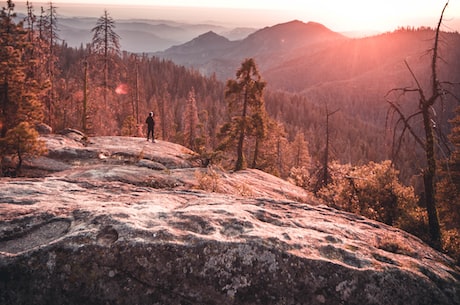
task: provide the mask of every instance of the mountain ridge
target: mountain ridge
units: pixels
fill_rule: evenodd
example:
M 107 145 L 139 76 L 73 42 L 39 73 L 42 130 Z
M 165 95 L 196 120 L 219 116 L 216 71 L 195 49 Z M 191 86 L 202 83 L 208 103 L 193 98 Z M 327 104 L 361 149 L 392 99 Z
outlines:
M 223 36 L 219 35 L 211 30 L 202 34 L 195 38 L 190 41 L 180 45 L 173 46 L 167 49 L 169 53 L 187 54 L 199 52 L 203 52 L 224 49 L 230 47 L 232 43 L 231 41 Z
M 213 31 L 221 34 L 229 39 L 236 40 L 244 38 L 257 29 L 248 27 L 244 28 L 235 28 L 208 23 L 188 23 L 177 21 L 157 19 L 133 18 L 127 19 L 119 19 L 115 20 L 115 30 L 120 37 L 120 44 L 123 51 L 138 53 L 150 53 L 165 50 L 175 45 L 179 45 L 195 38 L 200 35 L 209 31 Z M 65 42 L 68 46 L 77 48 L 91 42 L 92 38 L 91 30 L 96 24 L 98 17 L 74 16 L 59 16 L 57 20 L 58 32 L 60 39 Z M 17 22 L 23 20 L 27 16 L 22 12 L 18 12 L 16 18 Z
M 412 83 L 411 76 L 404 64 L 405 60 L 412 65 L 412 69 L 417 72 L 422 83 L 427 83 L 429 79 L 430 56 L 426 53 L 433 48 L 434 31 L 430 28 L 404 29 L 362 38 L 349 38 L 330 30 L 323 25 L 315 22 L 304 23 L 297 20 L 261 29 L 251 34 L 246 38 L 236 42 L 228 48 L 224 47 L 219 51 L 211 53 L 204 52 L 199 61 L 195 61 L 188 53 L 185 43 L 181 54 L 174 54 L 168 51 L 154 53 L 157 57 L 169 59 L 178 64 L 193 68 L 208 76 L 216 75 L 222 82 L 234 77 L 234 72 L 245 58 L 251 57 L 255 59 L 262 76 L 267 82 L 269 89 L 301 94 L 314 101 L 328 100 L 331 93 L 338 94 L 332 101 L 332 105 L 345 110 L 352 116 L 357 114 L 365 120 L 378 117 L 377 124 L 385 125 L 386 104 L 383 99 L 387 92 L 404 84 Z M 455 64 L 458 60 L 455 50 L 460 48 L 460 33 L 441 32 L 441 39 L 448 42 L 439 47 L 444 60 L 439 65 L 439 77 L 456 81 L 460 68 Z M 355 107 L 347 101 L 354 100 Z M 366 103 L 373 104 L 370 110 Z
M 257 61 L 261 59 L 260 67 L 269 62 L 273 64 L 282 60 L 286 55 L 308 46 L 312 47 L 319 44 L 337 40 L 348 39 L 344 36 L 329 29 L 324 25 L 314 22 L 305 23 L 298 20 L 291 21 L 260 29 L 250 34 L 244 39 L 225 44 L 221 48 L 213 47 L 213 50 L 218 52 L 207 53 L 208 51 L 205 46 L 197 47 L 195 43 L 200 42 L 198 38 L 180 45 L 153 54 L 153 55 L 162 58 L 170 60 L 180 65 L 185 65 L 196 69 L 207 75 L 216 74 L 221 80 L 225 80 L 229 77 L 233 76 L 233 72 L 241 61 L 246 57 L 255 57 Z M 200 57 L 196 55 L 196 50 L 201 48 L 204 50 Z M 180 54 L 174 51 L 180 49 Z M 197 61 L 197 57 L 201 58 Z

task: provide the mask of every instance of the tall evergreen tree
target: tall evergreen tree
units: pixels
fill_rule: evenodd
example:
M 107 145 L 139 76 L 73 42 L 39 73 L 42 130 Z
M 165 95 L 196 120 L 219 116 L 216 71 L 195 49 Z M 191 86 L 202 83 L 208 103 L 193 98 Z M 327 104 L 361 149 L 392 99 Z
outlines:
M 15 112 L 14 96 L 10 96 L 14 93 L 13 89 L 14 87 L 13 83 L 20 82 L 23 72 L 17 68 L 20 64 L 21 59 L 21 55 L 16 46 L 16 39 L 20 37 L 13 19 L 15 17 L 13 1 L 9 0 L 6 7 L 3 7 L 0 13 L 0 81 L 1 105 L 0 122 L 1 132 L 0 136 L 3 137 L 6 135 L 6 131 L 14 125 L 14 121 L 12 118 Z
M 104 14 L 98 19 L 95 27 L 91 30 L 93 34 L 92 42 L 94 50 L 102 59 L 103 65 L 103 69 L 104 77 L 103 75 L 104 100 L 105 106 L 107 103 L 107 93 L 109 86 L 109 70 L 110 64 L 114 62 L 114 57 L 120 55 L 120 42 L 119 44 L 120 37 L 115 31 L 115 23 L 114 19 L 110 16 L 107 10 L 104 10 Z
M 40 40 L 37 28 L 36 30 L 37 17 L 34 13 L 33 5 L 28 0 L 27 5 L 27 15 L 24 20 L 25 24 L 25 29 L 27 32 L 27 38 L 25 51 L 23 57 L 23 62 L 26 63 L 26 81 L 30 92 L 34 92 L 37 105 L 33 111 L 36 113 L 36 121 L 43 121 L 44 117 L 43 109 L 44 109 L 42 102 L 47 100 L 51 86 L 51 81 L 46 71 L 48 70 L 47 59 L 48 48 L 44 48 L 44 43 Z
M 447 161 L 443 164 L 445 168 L 441 171 L 442 179 L 437 184 L 437 198 L 439 201 L 439 210 L 443 241 L 443 250 L 453 257 L 460 263 L 460 176 L 460 106 L 456 110 L 457 116 L 451 120 L 452 128 L 449 138 L 453 146 L 452 152 Z
M 46 101 L 47 121 L 49 125 L 53 125 L 54 121 L 54 115 L 53 111 L 55 106 L 55 81 L 58 58 L 56 51 L 57 42 L 59 41 L 58 28 L 57 7 L 50 1 L 47 9 L 41 8 L 41 13 L 38 24 L 39 28 L 39 35 L 40 43 L 39 47 L 42 48 L 41 56 L 46 63 L 45 74 L 46 72 L 46 77 L 49 81 L 49 87 Z
M 235 166 L 236 171 L 245 168 L 246 164 L 244 153 L 244 143 L 246 138 L 250 133 L 251 126 L 263 126 L 255 121 L 262 118 L 263 114 L 263 91 L 266 85 L 259 72 L 254 59 L 250 58 L 245 59 L 236 73 L 236 79 L 231 79 L 227 81 L 225 95 L 228 102 L 228 106 L 229 112 L 232 117 L 230 121 L 230 125 L 226 125 L 227 132 L 234 129 L 237 137 L 237 158 Z
M 30 67 L 34 61 L 29 55 L 32 44 L 27 39 L 28 35 L 21 22 L 17 24 L 14 23 L 14 5 L 12 1 L 8 1 L 6 6 L 0 12 L 0 98 L 1 102 L 0 115 L 0 124 L 1 128 L 0 139 L 0 156 L 3 164 L 3 157 L 9 155 L 17 155 L 18 161 L 16 168 L 17 173 L 22 165 L 23 156 L 30 154 L 41 153 L 43 145 L 38 142 L 38 135 L 33 128 L 35 123 L 41 122 L 42 118 L 41 104 L 38 98 L 40 84 L 28 72 Z
M 196 149 L 195 144 L 196 139 L 197 141 L 199 123 L 198 112 L 196 102 L 195 90 L 193 86 L 189 93 L 187 100 L 186 107 L 183 120 L 184 124 L 184 144 L 191 149 L 194 150 Z
M 262 96 L 261 98 L 258 107 L 257 111 L 252 114 L 251 119 L 251 134 L 254 138 L 254 147 L 252 163 L 251 168 L 259 168 L 260 155 L 262 150 L 261 148 L 268 134 L 268 115 L 265 109 L 265 105 Z
M 305 141 L 305 136 L 303 132 L 297 132 L 293 142 L 291 143 L 292 159 L 293 163 L 292 165 L 293 167 L 297 167 L 308 166 L 310 162 L 310 157 L 308 149 L 308 144 L 306 140 Z
M 15 24 L 13 19 L 15 16 L 14 9 L 14 5 L 12 1 L 7 1 L 8 6 L 0 11 L 0 96 L 1 104 L 0 113 L 1 137 L 5 136 L 8 129 L 11 129 L 23 121 L 27 121 L 33 124 L 42 121 L 42 111 L 40 102 L 38 98 L 39 88 L 38 82 L 27 73 L 29 68 L 34 62 L 28 55 L 31 44 L 27 42 L 27 32 L 23 27 L 22 22 Z
M 282 168 L 283 162 L 279 160 L 286 158 L 287 157 L 283 155 L 284 151 L 287 147 L 280 149 L 281 143 L 287 144 L 287 140 L 285 138 L 285 133 L 284 126 L 268 116 L 268 113 L 265 117 L 265 121 L 263 124 L 263 129 L 255 133 L 260 135 L 259 139 L 255 139 L 256 143 L 253 145 L 257 145 L 257 141 L 259 142 L 256 155 L 256 147 L 254 147 L 254 156 L 252 168 L 256 168 L 276 176 L 283 177 L 283 170 Z
M 449 174 L 453 183 L 456 187 L 460 194 L 460 106 L 456 111 L 457 115 L 451 122 L 452 126 L 452 130 L 449 138 L 454 147 L 454 149 L 450 157 L 449 164 L 450 164 L 449 169 Z
M 28 0 L 26 3 L 27 13 L 27 15 L 25 19 L 26 25 L 27 23 L 28 35 L 28 40 L 31 41 L 33 40 L 34 30 L 36 29 L 34 29 L 36 21 L 36 15 L 34 13 L 33 5 Z

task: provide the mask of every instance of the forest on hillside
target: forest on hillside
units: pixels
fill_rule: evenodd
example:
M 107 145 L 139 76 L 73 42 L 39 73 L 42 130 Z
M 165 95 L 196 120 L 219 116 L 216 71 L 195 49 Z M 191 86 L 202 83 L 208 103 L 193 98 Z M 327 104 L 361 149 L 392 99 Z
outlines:
M 24 20 L 16 21 L 13 1 L 8 0 L 0 13 L 0 138 L 3 176 L 12 174 L 4 169 L 7 163 L 16 161 L 17 175 L 24 158 L 45 153 L 34 128 L 46 124 L 56 131 L 71 128 L 80 130 L 88 136 L 118 135 L 145 137 L 145 120 L 149 112 L 155 112 L 155 135 L 157 139 L 179 143 L 195 151 L 204 164 L 236 170 L 251 167 L 279 176 L 307 189 L 331 206 L 360 214 L 407 230 L 460 259 L 460 195 L 460 116 L 446 116 L 441 123 L 443 130 L 435 129 L 436 134 L 436 211 L 442 236 L 442 245 L 432 240 L 430 229 L 432 219 L 426 212 L 426 191 L 420 182 L 426 162 L 415 162 L 423 157 L 424 147 L 413 149 L 418 145 L 412 136 L 423 135 L 423 128 L 409 128 L 403 119 L 392 113 L 395 119 L 391 128 L 359 119 L 336 103 L 337 93 L 331 88 L 317 89 L 306 94 L 269 89 L 254 60 L 249 58 L 235 68 L 235 78 L 223 83 L 213 76 L 206 78 L 194 70 L 144 54 L 134 54 L 120 50 L 120 37 L 116 32 L 116 23 L 107 11 L 103 12 L 92 30 L 93 42 L 73 49 L 59 38 L 59 24 L 56 6 L 50 3 L 36 14 L 37 9 L 28 1 L 28 14 Z M 439 97 L 441 102 L 429 108 L 430 113 L 444 113 L 443 99 L 455 85 L 455 75 L 447 75 L 449 82 Z M 394 84 L 406 93 L 420 92 L 419 88 L 411 89 L 414 84 Z M 398 148 L 398 163 L 389 162 L 396 144 Z M 415 104 L 394 109 L 418 112 Z M 407 104 L 402 93 L 395 103 Z M 406 131 L 406 137 L 397 136 Z

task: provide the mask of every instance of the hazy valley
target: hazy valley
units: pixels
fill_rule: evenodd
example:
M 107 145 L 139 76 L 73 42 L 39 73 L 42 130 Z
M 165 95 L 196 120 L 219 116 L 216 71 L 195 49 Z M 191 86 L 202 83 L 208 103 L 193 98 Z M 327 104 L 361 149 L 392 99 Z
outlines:
M 203 23 L 199 24 L 189 23 L 167 20 L 137 19 L 122 19 L 116 21 L 116 29 L 121 38 L 121 49 L 129 52 L 140 53 L 149 53 L 162 51 L 176 45 L 182 44 L 208 31 L 213 31 L 232 40 L 244 39 L 247 35 L 257 30 L 254 28 L 236 28 L 220 25 Z M 93 35 L 91 31 L 99 17 L 81 17 L 59 16 L 58 20 L 59 26 L 59 38 L 71 47 L 77 47 L 84 46 L 92 41 Z M 17 14 L 17 20 L 22 20 L 26 16 L 22 13 Z

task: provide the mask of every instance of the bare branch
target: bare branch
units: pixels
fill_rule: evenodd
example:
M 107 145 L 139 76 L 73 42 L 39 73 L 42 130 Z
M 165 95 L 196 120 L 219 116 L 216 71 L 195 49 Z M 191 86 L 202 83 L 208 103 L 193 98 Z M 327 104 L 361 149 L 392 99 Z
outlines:
M 427 100 L 425 98 L 424 92 L 415 74 L 408 63 L 406 59 L 405 58 L 404 62 L 409 71 L 417 85 L 418 90 L 413 90 L 411 91 L 416 91 L 418 92 L 420 96 L 422 101 L 423 101 Z
M 443 8 L 442 12 L 440 16 L 436 30 L 435 44 L 434 45 L 432 61 L 431 67 L 432 73 L 432 92 L 433 96 L 438 95 L 439 95 L 438 89 L 439 87 L 439 82 L 437 78 L 437 73 L 436 69 L 438 56 L 438 46 L 439 42 L 440 28 L 442 24 L 444 13 L 449 3 L 449 1 L 447 1 Z
M 402 144 L 403 139 L 406 131 L 410 129 L 409 121 L 417 116 L 422 114 L 421 110 L 418 112 L 413 114 L 407 118 L 401 117 L 399 119 L 396 123 L 393 135 L 393 141 L 392 158 L 394 159 L 399 154 Z M 404 127 L 399 135 L 398 139 L 396 134 L 398 130 L 397 129 L 398 126 L 401 121 L 404 125 Z M 395 150 L 395 143 L 396 137 L 397 139 L 397 145 Z M 416 138 L 416 135 L 413 134 L 411 130 L 410 130 L 412 135 Z
M 404 137 L 405 132 L 407 128 L 406 125 L 401 132 L 401 133 L 398 138 L 397 145 L 397 146 L 395 145 L 396 135 L 397 129 L 395 128 L 393 136 L 393 141 L 392 156 L 393 160 L 396 156 L 398 156 L 402 145 L 402 141 Z M 395 148 L 396 146 L 396 150 Z
M 458 85 L 460 85 L 460 82 L 453 82 L 447 81 L 443 81 L 439 83 L 441 84 L 445 84 L 453 86 Z
M 328 116 L 331 116 L 337 112 L 341 110 L 340 109 L 339 107 L 337 110 L 327 113 Z
M 403 87 L 401 88 L 394 88 L 390 90 L 386 93 L 385 97 L 388 98 L 389 95 L 394 92 L 398 92 L 400 93 L 399 97 L 404 95 L 405 93 L 410 92 L 419 92 L 419 89 L 407 87 Z
M 418 113 L 413 114 L 407 118 L 405 116 L 396 104 L 388 100 L 387 101 L 390 105 L 399 115 L 400 119 L 399 121 L 403 122 L 406 130 L 407 127 L 407 129 L 414 138 L 419 145 L 423 148 L 425 147 L 425 144 L 415 132 L 409 123 L 409 120 L 417 115 L 421 114 L 421 112 L 416 112 Z

